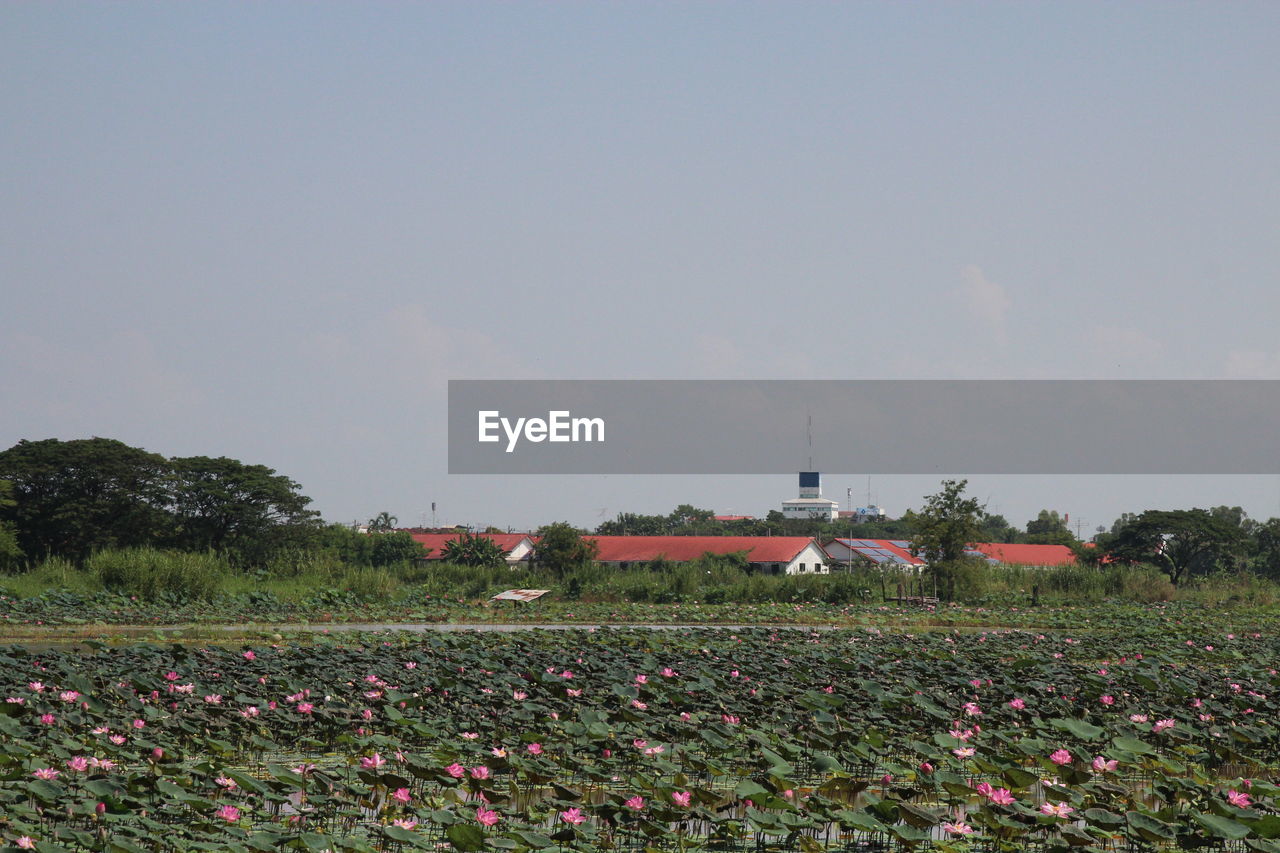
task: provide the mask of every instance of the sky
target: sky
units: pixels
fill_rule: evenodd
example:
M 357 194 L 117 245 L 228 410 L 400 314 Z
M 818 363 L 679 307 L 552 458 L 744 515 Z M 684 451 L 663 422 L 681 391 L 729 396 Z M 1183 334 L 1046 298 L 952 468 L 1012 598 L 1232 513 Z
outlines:
M 449 476 L 446 457 L 446 384 L 449 379 L 1181 379 L 1280 378 L 1280 51 L 1280 6 L 1272 2 L 692 3 L 83 3 L 0 4 L 0 428 L 0 448 L 23 439 L 109 437 L 168 456 L 223 455 L 269 466 L 295 480 L 329 521 L 363 520 L 388 510 L 404 523 L 474 524 L 521 530 L 560 519 L 590 527 L 622 511 L 666 513 L 679 503 L 760 516 L 795 494 L 794 477 Z M 1067 513 L 1086 532 L 1142 509 L 1240 504 L 1255 518 L 1280 517 L 1280 477 L 973 476 L 957 471 L 990 509 L 1021 525 L 1044 507 Z M 938 490 L 940 477 L 874 477 L 871 497 L 895 516 Z M 826 472 L 825 496 L 866 504 L 866 474 Z

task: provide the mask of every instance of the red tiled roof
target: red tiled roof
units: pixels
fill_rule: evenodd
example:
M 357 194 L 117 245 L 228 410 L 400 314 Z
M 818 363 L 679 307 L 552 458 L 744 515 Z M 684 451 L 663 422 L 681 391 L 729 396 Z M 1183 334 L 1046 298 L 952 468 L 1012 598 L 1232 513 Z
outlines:
M 1076 558 L 1071 549 L 1064 545 L 1036 544 L 976 543 L 970 547 L 1005 564 L 1036 566 L 1053 566 L 1076 563 Z
M 709 552 L 720 555 L 745 551 L 750 562 L 789 562 L 814 540 L 808 537 L 732 537 L 710 536 L 589 536 L 584 538 L 596 543 L 598 550 L 596 560 L 604 562 L 627 562 L 646 561 L 661 558 L 677 562 L 694 560 Z
M 412 538 L 425 548 L 430 549 L 427 559 L 440 559 L 446 546 L 463 534 L 435 534 L 411 533 Z M 508 553 L 518 545 L 522 539 L 528 538 L 533 539 L 527 534 L 476 534 L 491 540 L 501 548 L 504 553 Z

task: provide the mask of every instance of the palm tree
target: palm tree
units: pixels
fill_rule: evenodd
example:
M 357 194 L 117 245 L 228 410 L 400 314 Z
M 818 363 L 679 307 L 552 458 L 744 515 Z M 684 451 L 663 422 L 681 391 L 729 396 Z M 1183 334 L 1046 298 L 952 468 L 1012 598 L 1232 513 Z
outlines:
M 367 524 L 368 529 L 372 532 L 387 532 L 395 529 L 399 519 L 386 511 L 382 511 L 374 518 L 369 520 Z

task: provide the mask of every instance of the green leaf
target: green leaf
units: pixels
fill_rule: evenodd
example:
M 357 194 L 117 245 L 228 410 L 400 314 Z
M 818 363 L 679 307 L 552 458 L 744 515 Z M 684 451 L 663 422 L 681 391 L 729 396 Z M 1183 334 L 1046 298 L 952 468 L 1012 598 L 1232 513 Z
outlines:
M 1242 839 L 1250 833 L 1250 828 L 1239 822 L 1226 817 L 1205 813 L 1193 813 L 1192 818 L 1212 833 L 1214 837 L 1235 840 Z

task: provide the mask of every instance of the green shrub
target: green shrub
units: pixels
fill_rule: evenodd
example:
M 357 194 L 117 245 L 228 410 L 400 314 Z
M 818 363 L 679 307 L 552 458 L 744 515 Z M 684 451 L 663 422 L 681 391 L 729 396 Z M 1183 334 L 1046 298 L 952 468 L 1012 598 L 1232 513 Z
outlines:
M 226 559 L 212 553 L 192 553 L 140 547 L 124 549 L 109 549 L 96 552 L 84 564 L 88 573 L 97 577 L 106 589 L 134 594 L 152 601 L 166 595 L 184 596 L 188 598 L 206 600 L 212 598 L 230 574 Z

